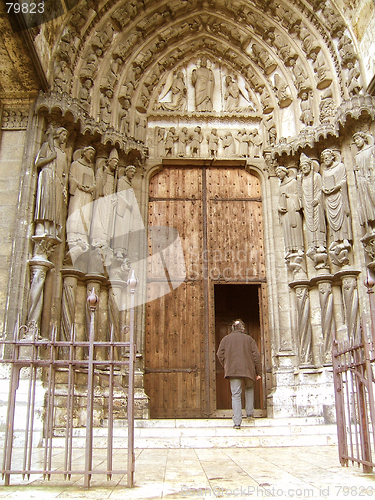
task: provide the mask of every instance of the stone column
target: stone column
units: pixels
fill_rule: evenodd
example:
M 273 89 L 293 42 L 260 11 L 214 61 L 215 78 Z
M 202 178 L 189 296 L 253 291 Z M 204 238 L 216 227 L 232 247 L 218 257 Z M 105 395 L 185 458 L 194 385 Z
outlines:
M 108 292 L 108 303 L 109 323 L 110 333 L 112 328 L 115 342 L 124 342 L 125 340 L 124 325 L 125 327 L 124 319 L 124 315 L 126 307 L 125 302 L 125 298 L 127 287 L 126 281 L 120 280 L 111 280 L 111 286 Z M 124 352 L 115 352 L 116 357 L 122 356 Z
M 87 296 L 88 298 L 93 290 L 96 295 L 100 298 L 101 289 L 104 282 L 106 282 L 106 278 L 102 275 L 86 274 L 86 281 Z M 107 360 L 107 348 L 97 348 L 95 354 L 95 359 L 102 360 Z M 100 314 L 95 314 L 94 327 L 94 340 L 96 341 L 100 340 L 99 329 L 99 321 L 98 321 Z M 90 314 L 89 307 L 87 304 L 86 315 L 87 321 L 87 325 L 86 338 L 90 337 L 89 336 L 90 326 Z M 79 337 L 78 341 L 84 341 L 85 339 Z
M 31 338 L 35 335 L 39 336 L 40 334 L 41 319 L 44 300 L 44 289 L 47 272 L 55 266 L 48 259 L 48 258 L 55 248 L 61 241 L 47 236 L 33 236 L 32 238 L 34 242 L 34 254 L 32 259 L 28 263 L 30 267 L 31 282 L 28 299 L 28 312 L 26 324 L 28 328 L 26 336 Z
M 60 335 L 62 340 L 69 341 L 71 337 L 75 319 L 76 305 L 76 298 L 78 279 L 83 278 L 84 274 L 76 269 L 63 269 L 61 273 L 63 277 L 62 305 L 61 312 L 61 331 Z
M 344 309 L 345 324 L 347 328 L 347 339 L 351 345 L 361 341 L 361 334 L 359 316 L 359 304 L 357 284 L 357 277 L 360 272 L 358 271 L 350 270 L 348 271 L 341 271 L 335 275 L 341 279 L 342 287 L 342 293 Z
M 312 331 L 310 315 L 310 307 L 309 284 L 310 283 L 302 281 L 300 282 L 294 282 L 289 285 L 295 290 L 297 302 L 298 326 L 298 339 L 300 358 L 300 366 L 312 366 Z
M 323 338 L 323 365 L 332 365 L 332 342 L 333 340 L 332 333 L 335 328 L 333 309 L 332 279 L 332 277 L 324 277 L 326 278 L 317 280 L 321 313 L 321 322 Z

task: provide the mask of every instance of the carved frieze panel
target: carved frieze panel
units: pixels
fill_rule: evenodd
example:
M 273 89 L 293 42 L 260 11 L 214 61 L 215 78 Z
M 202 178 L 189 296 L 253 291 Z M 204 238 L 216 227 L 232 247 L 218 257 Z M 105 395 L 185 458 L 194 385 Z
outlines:
M 29 117 L 29 110 L 14 108 L 5 108 L 2 114 L 1 129 L 6 130 L 24 130 L 27 128 Z
M 178 127 L 168 125 L 166 120 L 163 122 L 155 117 L 149 127 L 147 141 L 150 146 L 150 155 L 163 157 L 196 158 L 261 158 L 263 150 L 263 137 L 264 133 L 260 123 L 255 121 L 250 123 L 243 124 L 243 128 L 239 129 L 238 124 L 225 120 L 210 121 L 209 123 L 192 119 L 180 122 Z

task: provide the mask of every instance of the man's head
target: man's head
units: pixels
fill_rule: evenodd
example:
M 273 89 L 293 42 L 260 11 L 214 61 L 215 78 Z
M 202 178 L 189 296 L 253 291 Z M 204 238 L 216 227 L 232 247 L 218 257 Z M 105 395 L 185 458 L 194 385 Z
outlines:
M 239 331 L 244 332 L 245 330 L 245 326 L 244 322 L 240 319 L 236 319 L 232 324 L 232 331 Z

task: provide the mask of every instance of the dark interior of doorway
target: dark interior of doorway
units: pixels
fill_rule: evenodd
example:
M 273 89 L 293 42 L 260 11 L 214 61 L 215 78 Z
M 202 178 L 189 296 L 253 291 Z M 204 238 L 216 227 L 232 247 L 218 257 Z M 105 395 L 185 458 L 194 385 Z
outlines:
M 257 343 L 259 349 L 261 352 L 261 336 L 259 306 L 259 289 L 260 285 L 256 284 L 214 284 L 215 310 L 215 336 L 216 352 L 223 337 L 230 332 L 232 321 L 240 317 L 244 322 L 247 330 Z M 216 356 L 216 406 L 217 410 L 225 410 L 231 408 L 231 396 L 229 382 L 224 376 L 224 370 Z M 261 402 L 262 400 L 261 393 L 262 387 L 260 381 L 255 383 L 254 400 L 255 409 L 262 408 Z

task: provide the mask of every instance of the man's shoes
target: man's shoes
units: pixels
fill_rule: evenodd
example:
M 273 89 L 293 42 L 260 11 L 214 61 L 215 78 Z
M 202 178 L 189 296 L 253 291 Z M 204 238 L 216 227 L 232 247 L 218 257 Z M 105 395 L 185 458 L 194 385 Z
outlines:
M 239 424 L 235 425 L 237 424 L 233 425 L 233 428 L 236 429 L 240 429 L 241 427 Z

